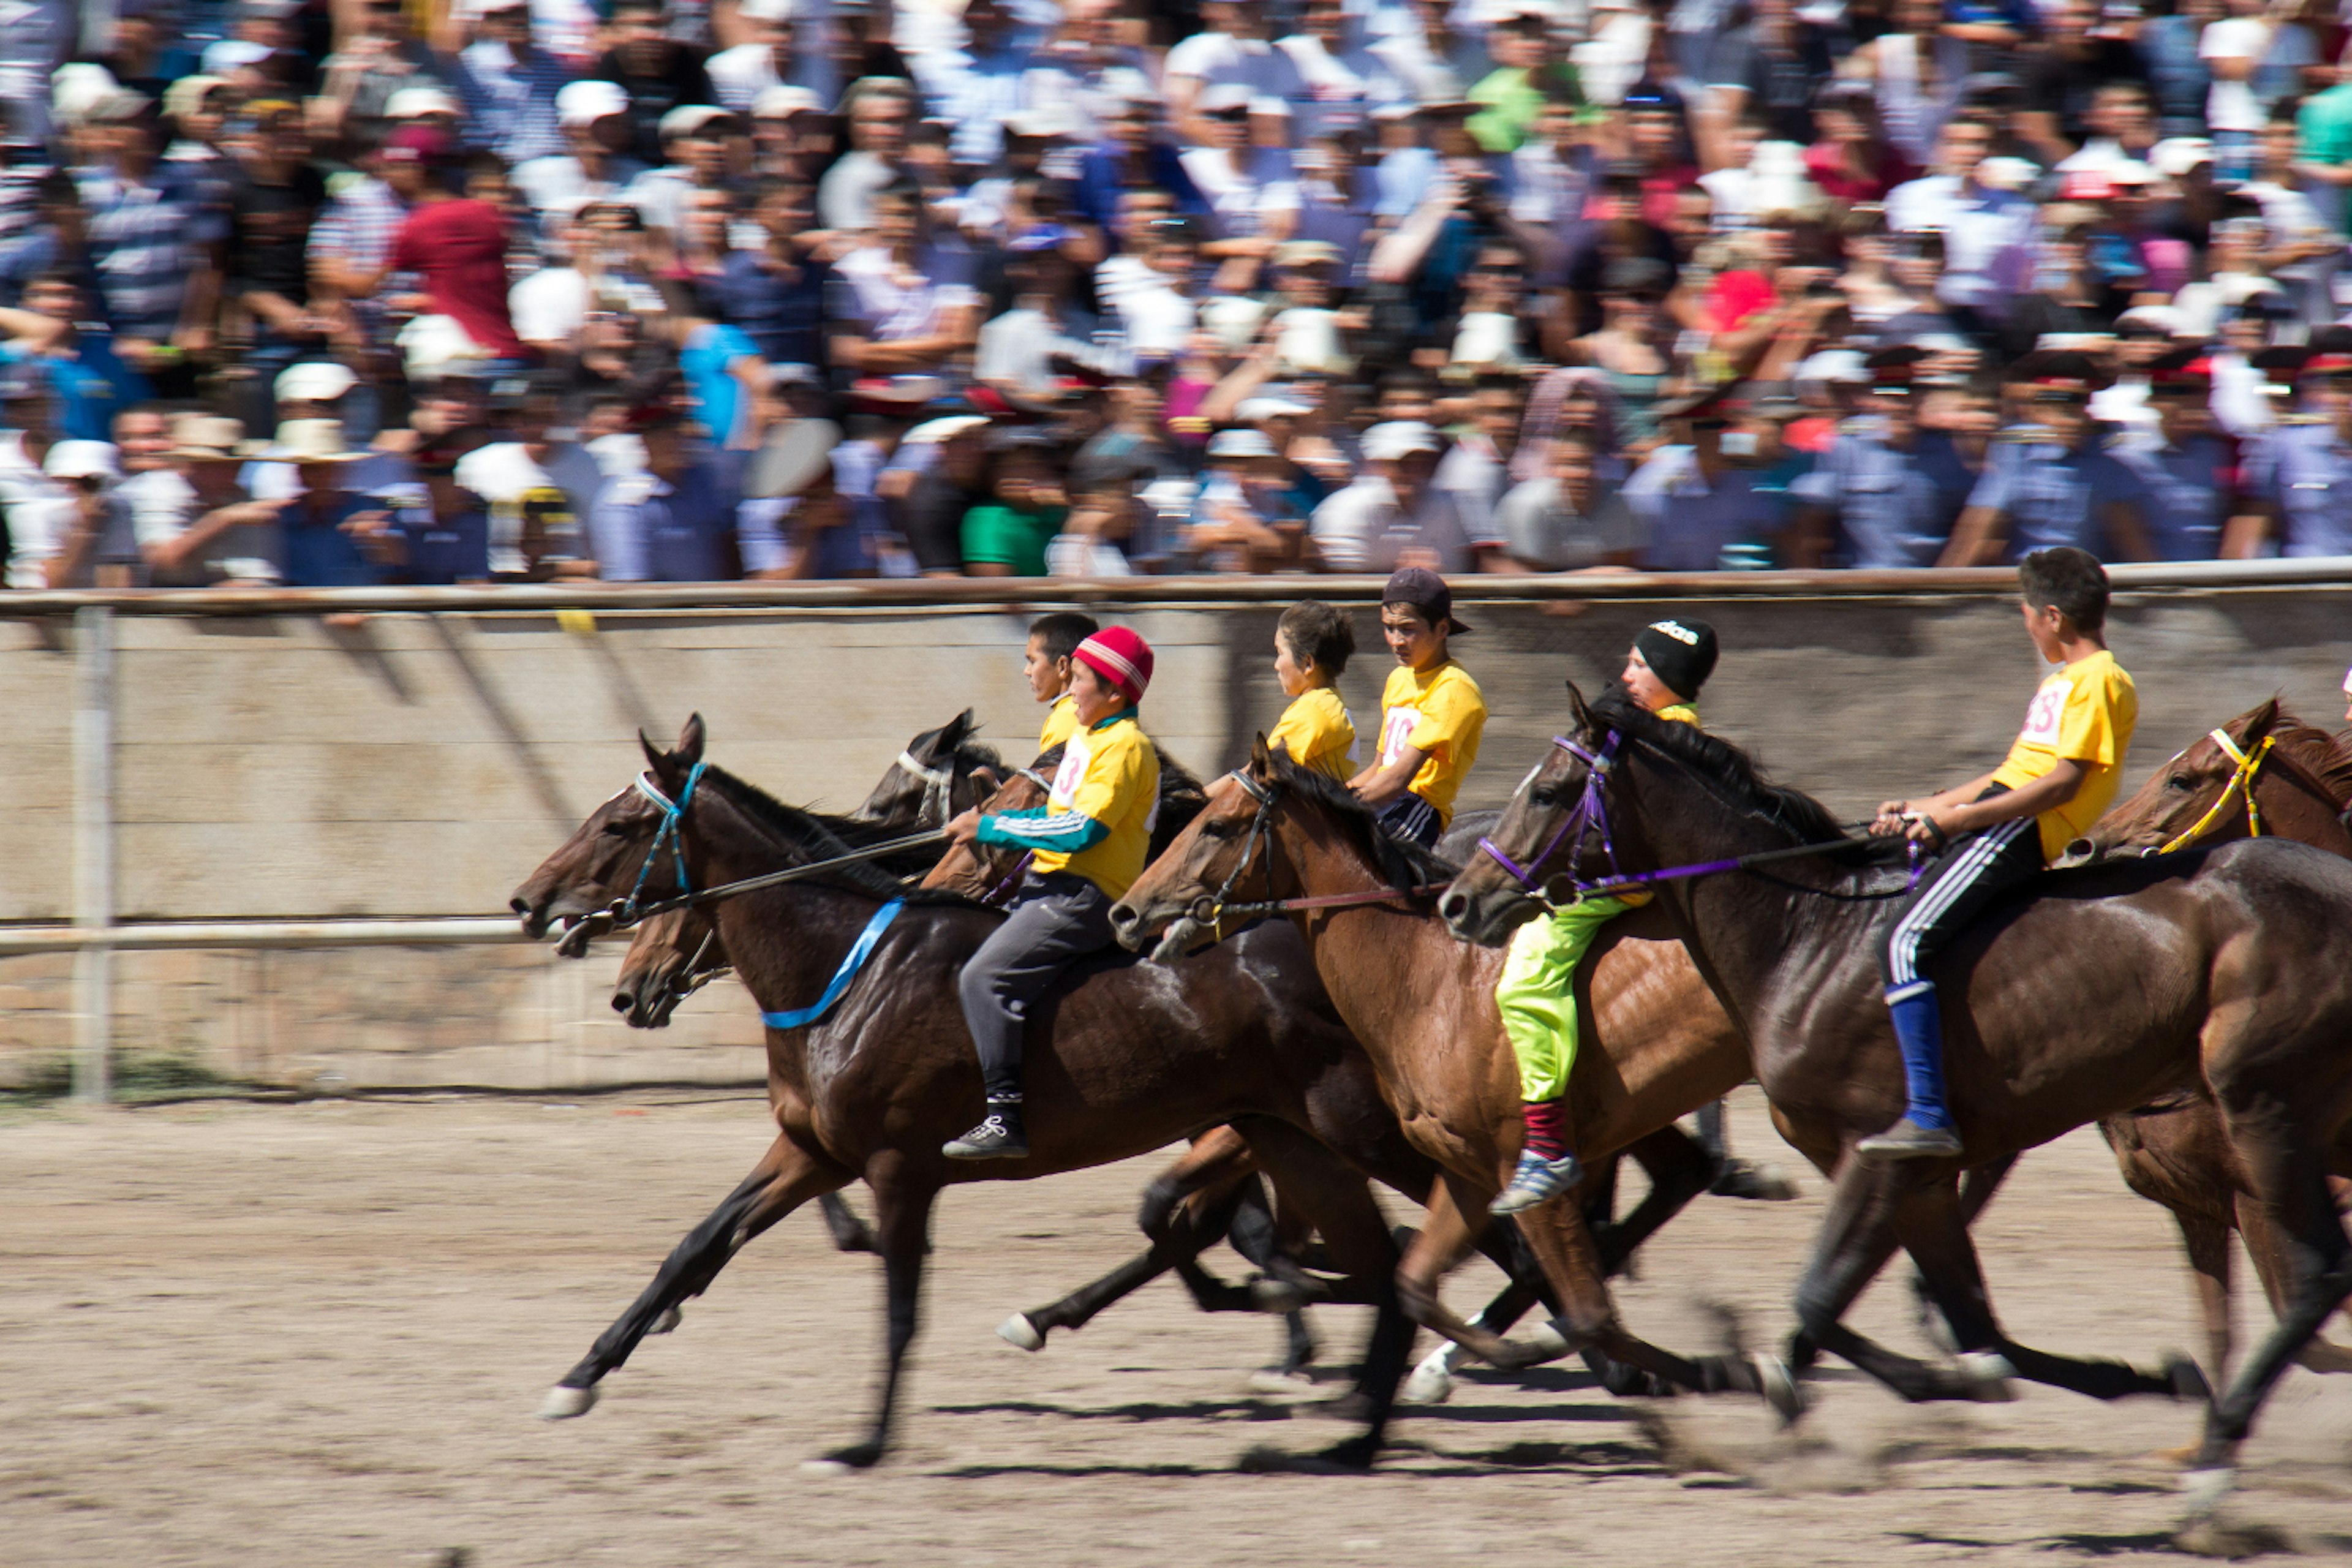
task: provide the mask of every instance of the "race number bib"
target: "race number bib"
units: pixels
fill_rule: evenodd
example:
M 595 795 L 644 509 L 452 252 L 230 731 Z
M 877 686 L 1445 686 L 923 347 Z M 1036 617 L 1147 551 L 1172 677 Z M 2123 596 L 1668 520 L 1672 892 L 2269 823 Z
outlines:
M 1379 757 L 1381 764 L 1384 766 L 1393 762 L 1409 743 L 1411 735 L 1420 721 L 1421 716 L 1417 709 L 1411 707 L 1398 707 L 1388 710 L 1384 714 Z
M 1066 744 L 1064 756 L 1052 783 L 1048 805 L 1056 809 L 1064 809 L 1070 805 L 1090 760 L 1090 752 L 1082 737 L 1074 735 Z
M 2072 688 L 2063 682 L 2052 682 L 2039 689 L 2032 702 L 2019 738 L 2022 742 L 2054 750 L 2059 741 L 2061 720 Z

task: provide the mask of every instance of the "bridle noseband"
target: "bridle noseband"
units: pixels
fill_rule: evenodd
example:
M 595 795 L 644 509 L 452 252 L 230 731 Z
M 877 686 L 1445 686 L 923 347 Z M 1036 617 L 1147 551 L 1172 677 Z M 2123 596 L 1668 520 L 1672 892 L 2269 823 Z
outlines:
M 1227 776 L 1258 805 L 1259 809 L 1252 822 L 1240 859 L 1214 894 L 1196 899 L 1188 915 L 1198 924 L 1213 928 L 1221 927 L 1224 913 L 1231 905 L 1231 896 L 1248 869 L 1262 845 L 1270 844 L 1273 812 L 1281 795 L 1279 781 L 1263 784 L 1250 777 L 1244 770 L 1236 769 Z M 1267 903 L 1273 903 L 1273 872 L 1270 852 L 1265 868 Z
M 2277 737 L 2269 734 L 2251 748 L 2242 748 L 2223 729 L 2216 728 L 2208 736 L 2236 766 L 2220 795 L 2193 825 L 2152 852 L 2157 856 L 2170 855 L 2195 842 L 2226 814 L 2232 797 L 2242 793 L 2249 837 L 2263 837 L 2262 816 L 2255 794 L 2257 777 L 2267 762 L 2276 760 L 2295 782 L 2331 807 L 2336 806 L 2335 795 L 2288 752 L 2280 751 L 2273 758 Z M 2352 803 L 2337 811 L 2337 822 L 2352 832 Z
M 1554 736 L 1552 745 L 1585 763 L 1587 771 L 1581 795 L 1549 842 L 1525 867 L 1513 859 L 1488 837 L 1480 837 L 1476 847 L 1509 873 L 1525 890 L 1541 899 L 1549 899 L 1539 875 L 1543 867 L 1572 835 L 1578 841 L 1569 867 L 1570 902 L 1581 901 L 1587 889 L 1574 877 L 1582 858 L 1582 837 L 1597 831 L 1612 881 L 1622 879 L 1606 805 L 1606 781 L 1615 763 L 1622 732 L 1611 729 L 1597 752 L 1565 736 Z
M 616 920 L 623 925 L 636 923 L 641 907 L 641 897 L 649 875 L 666 843 L 669 847 L 676 868 L 678 897 L 689 896 L 693 891 L 684 855 L 680 829 L 683 817 L 690 804 L 708 763 L 695 763 L 677 801 L 673 803 L 654 782 L 650 773 L 640 773 L 633 783 L 634 789 L 663 813 L 663 819 L 642 863 L 629 895 L 616 907 Z

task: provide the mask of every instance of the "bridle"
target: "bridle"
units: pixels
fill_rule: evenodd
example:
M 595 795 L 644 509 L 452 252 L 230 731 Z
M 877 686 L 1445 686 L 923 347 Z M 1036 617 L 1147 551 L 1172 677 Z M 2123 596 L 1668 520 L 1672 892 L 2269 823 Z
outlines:
M 1579 838 L 1578 852 L 1568 875 L 1569 903 L 1580 902 L 1590 889 L 1573 875 L 1581 859 L 1581 837 L 1597 831 L 1612 875 L 1611 881 L 1622 881 L 1606 805 L 1606 781 L 1615 763 L 1621 731 L 1611 730 L 1596 752 L 1568 737 L 1554 736 L 1551 744 L 1586 763 L 1585 783 L 1579 799 L 1549 842 L 1525 867 L 1513 859 L 1488 837 L 1481 836 L 1476 845 L 1517 880 L 1524 890 L 1552 902 L 1539 876 L 1541 868 L 1572 835 Z
M 622 925 L 635 924 L 642 913 L 641 898 L 649 876 L 666 845 L 669 849 L 675 865 L 678 899 L 689 898 L 693 891 L 683 849 L 679 828 L 708 763 L 699 762 L 693 765 L 677 801 L 671 801 L 647 773 L 639 774 L 631 786 L 662 813 L 664 817 L 642 862 L 629 894 L 616 908 L 615 919 Z
M 1279 782 L 1261 784 L 1238 768 L 1228 775 L 1259 807 L 1251 823 L 1241 857 L 1216 892 L 1195 900 L 1189 916 L 1199 924 L 1220 930 L 1232 896 L 1262 847 L 1271 846 L 1273 814 L 1281 794 Z M 1272 858 L 1269 851 L 1265 867 L 1266 906 L 1274 905 Z
M 2256 745 L 2242 748 L 2222 729 L 2216 728 L 2208 736 L 2236 766 L 2221 794 L 2195 823 L 2154 851 L 2157 856 L 2171 855 L 2196 841 L 2227 814 L 2233 797 L 2242 795 L 2249 837 L 2263 837 L 2262 816 L 2255 794 L 2256 780 L 2266 762 L 2276 760 L 2297 784 L 2336 811 L 2338 823 L 2352 832 L 2352 803 L 2339 806 L 2333 793 L 2286 751 L 2275 751 L 2276 736 L 2267 735 Z
M 898 767 L 924 784 L 924 792 L 917 820 L 918 826 L 944 825 L 951 814 L 951 797 L 954 780 L 954 760 L 951 754 L 946 765 L 929 765 L 919 761 L 909 750 L 903 750 L 897 761 Z

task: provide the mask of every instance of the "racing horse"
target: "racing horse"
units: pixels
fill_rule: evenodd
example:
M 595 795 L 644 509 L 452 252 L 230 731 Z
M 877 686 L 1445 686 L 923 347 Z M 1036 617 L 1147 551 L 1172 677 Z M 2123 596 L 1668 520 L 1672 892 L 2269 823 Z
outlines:
M 2269 833 L 2352 858 L 2352 735 L 2338 736 L 2294 718 L 2274 697 L 2209 732 L 2158 768 L 2132 797 L 2112 809 L 2068 849 L 2069 861 L 2158 854 L 2168 849 Z M 2219 1110 L 2200 1085 L 2100 1124 L 2132 1189 L 2171 1208 L 2180 1230 L 2206 1331 L 2209 1374 L 2220 1380 L 2232 1350 L 2230 1234 L 2239 1230 L 2274 1313 L 2284 1300 L 2284 1245 L 2228 1145 Z M 2352 1350 L 2316 1339 L 2297 1358 L 2307 1369 L 2326 1373 L 2352 1372 Z
M 2302 844 L 2259 838 L 2059 872 L 1991 911 L 1935 964 L 1946 1003 L 1948 1085 L 1966 1148 L 1957 1161 L 1842 1162 L 1823 1226 L 1798 1291 L 1791 1361 L 1826 1348 L 1913 1399 L 1948 1394 L 1948 1373 L 1877 1346 L 1839 1321 L 1893 1241 L 1910 1254 L 1967 1354 L 1995 1356 L 2023 1375 L 2090 1394 L 2190 1392 L 2193 1366 L 2158 1374 L 2024 1348 L 1997 1324 L 1957 1198 L 1958 1168 L 2030 1147 L 2200 1079 L 2212 1090 L 2227 1145 L 2282 1237 L 2284 1302 L 2277 1322 L 2208 1409 L 2189 1484 L 2192 1511 L 2208 1510 L 2231 1485 L 2237 1454 L 2274 1382 L 2352 1289 L 2352 1252 L 2328 1184 L 2338 1135 L 2352 1114 L 2352 864 Z M 1536 909 L 1547 873 L 1577 876 L 1589 841 L 1568 826 L 1597 816 L 1611 825 L 1612 863 L 1599 879 L 1739 867 L 1758 855 L 1809 851 L 1777 875 L 1657 877 L 1660 898 L 1709 984 L 1752 1040 L 1758 1074 L 1785 1135 L 1818 1164 L 1837 1163 L 1856 1139 L 1893 1122 L 1904 1104 L 1903 1075 L 1880 994 L 1874 910 L 1831 896 L 1857 887 L 1848 858 L 1860 848 L 1811 797 L 1770 784 L 1746 753 L 1719 738 L 1657 721 L 1613 689 L 1589 707 L 1570 686 L 1575 724 L 1516 793 L 1494 837 L 1496 852 L 1465 870 L 1440 900 L 1446 920 L 1467 939 L 1494 942 Z
M 1212 784 L 1208 807 L 1112 910 L 1113 927 L 1130 948 L 1163 932 L 1154 956 L 1171 959 L 1232 921 L 1286 905 L 1332 999 L 1377 1066 L 1381 1089 L 1416 1146 L 1444 1170 L 1423 1231 L 1407 1252 L 1397 1284 L 1408 1313 L 1475 1355 L 1508 1369 L 1590 1347 L 1679 1389 L 1757 1392 L 1793 1415 L 1797 1393 L 1771 1357 L 1678 1356 L 1631 1335 L 1616 1321 L 1605 1283 L 1609 1264 L 1583 1215 L 1572 1204 L 1548 1204 L 1514 1216 L 1539 1269 L 1562 1303 L 1559 1316 L 1523 1342 L 1501 1339 L 1493 1321 L 1465 1322 L 1443 1304 L 1438 1286 L 1465 1254 L 1515 1159 L 1521 1121 L 1517 1065 L 1505 1042 L 1494 994 L 1500 953 L 1458 942 L 1431 912 L 1431 896 L 1456 874 L 1454 866 L 1391 837 L 1347 786 L 1268 751 L 1261 735 L 1245 767 Z M 1591 970 L 1595 1046 L 1570 1082 L 1579 1147 L 1599 1160 L 1663 1129 L 1746 1080 L 1747 1047 L 1661 918 L 1644 910 L 1612 922 Z M 1237 889 L 1267 901 L 1237 910 Z
M 1227 1127 L 1202 1133 L 1188 1154 L 1153 1184 L 1147 1195 L 1142 1223 L 1154 1246 L 1118 1268 L 1043 1307 L 1014 1313 L 997 1331 L 1024 1350 L 1040 1350 L 1053 1329 L 1077 1329 L 1116 1301 L 1172 1267 L 1204 1310 L 1263 1309 L 1262 1298 L 1214 1280 L 1188 1258 L 1173 1254 L 1160 1233 L 1175 1202 L 1188 1202 L 1205 1214 L 1216 1207 L 1233 1208 L 1239 1231 L 1228 1237 L 1244 1256 L 1285 1285 L 1300 1284 L 1286 1262 L 1314 1260 L 1292 1205 L 1271 1216 L 1252 1191 L 1257 1185 L 1246 1140 Z M 1629 1150 L 1644 1167 L 1651 1191 L 1623 1221 L 1611 1222 L 1608 1184 L 1595 1182 L 1593 1223 L 1608 1272 L 1616 1273 L 1642 1242 L 1707 1186 L 1716 1171 L 1701 1146 L 1670 1124 L 1635 1142 Z M 1496 1222 L 1476 1243 L 1513 1278 L 1474 1321 L 1489 1330 L 1506 1329 L 1549 1293 L 1507 1222 Z M 1016 879 L 1020 857 L 1008 848 L 971 846 L 953 848 L 925 879 L 925 884 L 989 900 Z M 1408 1383 L 1405 1397 L 1412 1403 L 1438 1403 L 1448 1397 L 1464 1350 L 1449 1342 L 1432 1353 Z M 1013 775 L 983 809 L 1014 810 L 1043 804 L 1059 748 Z M 1436 850 L 1451 863 L 1496 822 L 1496 813 L 1463 813 Z M 1614 1393 L 1671 1392 L 1595 1353 L 1587 1362 Z M 1171 826 L 1166 807 L 1154 834 L 1151 858 L 1156 859 L 1200 811 L 1203 799 L 1198 781 L 1191 781 L 1185 811 Z M 1292 1313 L 1285 1374 L 1303 1365 L 1314 1349 L 1299 1314 Z M 1203 1247 L 1216 1240 L 1213 1226 L 1199 1224 L 1189 1233 Z M 1612 1015 L 1612 1030 L 1631 1031 L 1641 1026 L 1624 1016 Z M 1310 1284 L 1304 1291 L 1310 1301 L 1334 1298 Z M 1610 982 L 1623 977 L 1612 965 Z
M 887 1287 L 887 1351 L 878 1406 L 866 1438 L 824 1457 L 841 1466 L 871 1466 L 885 1453 L 906 1352 L 916 1331 L 930 1210 L 940 1191 L 956 1181 L 1023 1180 L 1125 1159 L 1220 1121 L 1241 1126 L 1257 1160 L 1304 1203 L 1337 1268 L 1377 1284 L 1376 1320 L 1362 1373 L 1368 1430 L 1333 1451 L 1336 1463 L 1368 1465 L 1377 1449 L 1413 1331 L 1393 1303 L 1395 1245 L 1362 1177 L 1425 1194 L 1433 1174 L 1381 1106 L 1368 1060 L 1317 990 L 1293 981 L 1307 965 L 1289 928 L 1272 924 L 1204 960 L 1171 968 L 1107 960 L 1091 963 L 1034 1011 L 1027 1084 L 1037 1131 L 1029 1159 L 981 1165 L 946 1161 L 938 1151 L 981 1094 L 979 1074 L 955 992 L 955 974 L 1002 916 L 953 894 L 907 889 L 885 872 L 849 862 L 714 904 L 718 934 L 768 1022 L 769 1099 L 779 1136 L 749 1176 L 677 1245 L 644 1291 L 551 1392 L 541 1414 L 560 1418 L 586 1412 L 601 1383 L 678 1303 L 707 1288 L 736 1250 L 803 1203 L 862 1176 L 873 1192 Z M 648 769 L 637 784 L 600 806 L 510 900 L 527 931 L 538 935 L 554 914 L 601 910 L 659 863 L 698 889 L 838 857 L 887 837 L 887 830 L 787 806 L 707 761 L 698 715 L 668 752 L 646 744 Z M 889 983 L 855 983 L 866 961 Z

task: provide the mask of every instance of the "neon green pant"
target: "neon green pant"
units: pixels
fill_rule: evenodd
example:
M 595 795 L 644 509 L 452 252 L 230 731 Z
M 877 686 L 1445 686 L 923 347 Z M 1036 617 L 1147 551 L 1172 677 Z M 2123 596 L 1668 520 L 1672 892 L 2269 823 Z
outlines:
M 1513 936 L 1496 988 L 1496 1001 L 1519 1068 L 1523 1100 L 1531 1102 L 1557 1100 L 1564 1096 L 1578 1048 L 1577 1006 L 1573 986 L 1574 974 L 1601 925 L 1633 906 L 1612 897 L 1585 900 L 1522 925 Z

